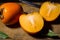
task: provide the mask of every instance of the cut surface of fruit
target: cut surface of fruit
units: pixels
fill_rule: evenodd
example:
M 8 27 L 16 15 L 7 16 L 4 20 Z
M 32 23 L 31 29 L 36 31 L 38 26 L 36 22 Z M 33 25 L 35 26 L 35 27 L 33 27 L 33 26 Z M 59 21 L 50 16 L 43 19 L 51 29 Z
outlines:
M 56 19 L 59 15 L 59 8 L 57 7 L 58 6 L 53 3 L 49 2 L 44 2 L 41 7 L 39 11 L 42 17 L 47 21 L 52 21 Z
M 60 12 L 60 3 L 55 3 L 55 6 L 56 4 L 59 9 L 59 14 Z
M 43 26 L 44 26 L 44 22 L 42 18 L 38 13 L 39 12 L 35 12 L 28 14 L 24 14 L 20 16 L 19 21 L 22 28 L 29 33 L 36 33 L 42 30 Z

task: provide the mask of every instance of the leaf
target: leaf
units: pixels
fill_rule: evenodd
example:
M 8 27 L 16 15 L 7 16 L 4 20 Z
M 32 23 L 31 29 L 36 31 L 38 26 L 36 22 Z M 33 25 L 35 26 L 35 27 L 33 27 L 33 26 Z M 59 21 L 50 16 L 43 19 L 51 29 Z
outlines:
M 51 30 L 50 29 L 47 35 L 47 36 L 51 37 L 55 36 L 59 36 L 56 34 Z
M 0 31 L 0 38 L 4 39 L 8 38 L 8 35 Z

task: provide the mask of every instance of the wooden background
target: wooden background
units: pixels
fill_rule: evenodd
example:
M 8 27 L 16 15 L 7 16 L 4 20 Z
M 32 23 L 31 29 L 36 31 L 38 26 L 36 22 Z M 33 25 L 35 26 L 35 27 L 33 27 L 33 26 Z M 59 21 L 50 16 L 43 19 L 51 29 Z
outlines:
M 9 40 L 40 40 L 40 39 L 47 39 L 48 40 L 48 39 L 52 39 L 52 38 L 49 38 L 47 37 L 43 34 L 42 33 L 45 33 L 46 34 L 45 31 L 49 30 L 47 28 L 52 27 L 53 31 L 59 35 L 60 35 L 60 19 L 59 19 L 60 17 L 57 20 L 55 20 L 55 22 L 50 22 L 50 23 L 49 22 L 45 24 L 45 27 L 48 27 L 43 29 L 43 30 L 46 30 L 41 33 L 41 34 L 38 33 L 39 34 L 31 35 L 24 31 L 20 26 L 19 23 L 17 23 L 14 25 L 7 26 L 2 23 L 0 19 L 0 31 L 1 31 L 5 33 L 10 37 Z M 30 12 L 33 12 L 33 11 L 39 11 L 39 8 L 36 8 L 29 5 L 26 5 L 26 4 L 20 3 L 22 5 L 24 12 L 30 13 Z M 44 35 L 44 36 L 41 36 L 41 34 Z M 7 38 L 6 40 L 8 40 Z M 49 25 L 47 26 L 47 25 Z M 49 23 L 49 24 L 48 23 Z M 44 37 L 45 36 L 45 37 Z M 4 39 L 5 40 L 5 39 Z

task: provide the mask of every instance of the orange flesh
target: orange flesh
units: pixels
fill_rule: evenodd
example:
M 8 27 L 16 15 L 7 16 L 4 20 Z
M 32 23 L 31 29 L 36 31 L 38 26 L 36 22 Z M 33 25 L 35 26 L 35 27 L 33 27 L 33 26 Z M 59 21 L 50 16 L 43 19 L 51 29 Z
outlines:
M 35 12 L 31 14 L 26 14 L 28 15 L 25 14 L 21 15 L 19 21 L 21 25 L 22 28 L 26 31 L 30 33 L 36 33 L 42 30 L 43 26 L 44 26 L 44 22 L 41 16 L 36 12 Z
M 59 9 L 59 14 L 60 12 L 60 3 L 55 3 L 55 6 L 56 4 Z
M 48 2 L 44 2 L 46 3 L 43 3 L 40 9 L 40 13 L 45 20 L 48 21 L 52 21 L 56 19 L 59 15 L 59 9 L 55 4 Z

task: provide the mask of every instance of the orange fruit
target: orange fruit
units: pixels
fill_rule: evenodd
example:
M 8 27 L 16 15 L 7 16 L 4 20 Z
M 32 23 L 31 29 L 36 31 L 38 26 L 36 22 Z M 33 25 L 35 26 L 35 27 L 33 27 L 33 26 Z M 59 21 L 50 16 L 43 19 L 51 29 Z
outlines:
M 18 23 L 19 17 L 22 13 L 23 12 L 22 7 L 22 6 L 17 3 L 13 2 L 7 2 L 9 3 L 5 3 L 0 6 L 0 11 L 1 15 L 0 13 L 0 18 L 4 24 L 6 24 L 11 25 L 16 23 L 17 21 Z
M 59 15 L 59 8 L 57 7 L 58 6 L 53 3 L 49 2 L 44 2 L 41 7 L 39 11 L 42 17 L 47 21 L 54 21 Z
M 41 31 L 44 25 L 44 22 L 42 17 L 40 17 L 42 16 L 37 13 L 39 12 L 33 12 L 29 14 L 22 14 L 19 18 L 19 22 L 22 28 L 29 33 L 33 34 L 38 32 Z
M 59 9 L 59 14 L 60 12 L 60 3 L 55 3 L 55 6 L 56 4 Z

